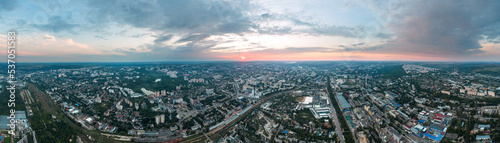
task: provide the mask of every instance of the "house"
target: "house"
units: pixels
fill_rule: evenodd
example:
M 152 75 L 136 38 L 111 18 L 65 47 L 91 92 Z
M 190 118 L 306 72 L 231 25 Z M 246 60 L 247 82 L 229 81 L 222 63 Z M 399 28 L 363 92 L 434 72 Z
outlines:
M 446 138 L 452 140 L 457 140 L 458 136 L 458 134 L 454 133 L 447 133 L 445 137 Z
M 490 140 L 490 135 L 476 135 L 476 139 L 477 141 L 484 140 Z

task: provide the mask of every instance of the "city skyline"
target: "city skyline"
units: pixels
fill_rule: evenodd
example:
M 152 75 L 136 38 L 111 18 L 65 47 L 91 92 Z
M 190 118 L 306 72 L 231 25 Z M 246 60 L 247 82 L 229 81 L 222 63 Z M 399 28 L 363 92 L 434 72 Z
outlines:
M 496 61 L 500 61 L 500 1 L 389 1 L 385 2 L 367 1 L 294 1 L 208 1 L 203 0 L 183 1 L 76 1 L 72 0 L 34 1 L 28 0 L 10 1 L 2 0 L 0 10 L 0 25 L 4 29 L 0 36 L 0 42 L 6 42 L 7 31 L 15 30 L 18 35 L 17 56 L 18 62 L 140 62 L 163 61 Z

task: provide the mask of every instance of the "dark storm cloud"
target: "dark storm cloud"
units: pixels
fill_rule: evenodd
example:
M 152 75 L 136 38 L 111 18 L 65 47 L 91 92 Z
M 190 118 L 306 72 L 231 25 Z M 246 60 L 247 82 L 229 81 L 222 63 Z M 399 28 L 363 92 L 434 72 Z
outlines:
M 399 9 L 394 9 L 392 21 L 389 26 L 398 38 L 394 41 L 387 43 L 390 48 L 386 50 L 398 50 L 402 52 L 431 54 L 432 55 L 441 55 L 451 57 L 458 57 L 462 55 L 469 55 L 483 53 L 482 48 L 478 40 L 482 39 L 483 36 L 487 36 L 487 39 L 494 39 L 500 35 L 499 27 L 500 23 L 500 1 L 457 1 L 441 0 L 439 1 L 405 1 L 406 3 L 402 3 Z

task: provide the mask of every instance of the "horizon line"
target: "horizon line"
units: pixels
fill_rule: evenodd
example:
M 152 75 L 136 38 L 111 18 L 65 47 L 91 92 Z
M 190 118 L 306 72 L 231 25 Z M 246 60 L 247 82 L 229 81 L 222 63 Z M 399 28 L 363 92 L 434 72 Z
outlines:
M 233 60 L 196 60 L 190 61 L 186 60 L 188 61 L 122 61 L 114 61 L 92 62 L 84 62 L 86 61 L 78 62 L 18 62 L 15 64 L 58 64 L 85 63 L 166 63 L 187 62 L 205 62 L 203 63 L 212 62 L 263 62 L 443 62 L 464 63 L 500 63 L 500 61 L 424 61 L 426 60 L 419 61 L 415 60 L 417 61 L 391 60 L 301 60 L 297 61 L 289 60 L 253 60 L 249 61 Z M 3 63 L 6 64 L 6 62 Z

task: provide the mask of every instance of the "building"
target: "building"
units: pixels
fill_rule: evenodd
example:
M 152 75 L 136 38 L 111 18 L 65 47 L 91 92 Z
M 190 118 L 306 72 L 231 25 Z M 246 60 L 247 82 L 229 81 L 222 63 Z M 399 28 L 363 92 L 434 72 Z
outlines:
M 165 123 L 165 116 L 166 115 L 162 114 L 160 116 L 160 121 L 161 123 Z
M 95 103 L 101 103 L 102 101 L 100 97 L 96 97 L 94 100 Z
M 493 91 L 489 91 L 487 92 L 488 96 L 495 96 L 495 92 Z
M 422 137 L 422 134 L 424 131 L 425 128 L 421 125 L 419 124 L 411 128 L 412 133 L 415 135 L 419 137 Z
M 328 107 L 321 107 L 317 108 L 309 108 L 315 117 L 316 119 L 323 118 L 330 118 L 330 108 Z
M 446 138 L 452 140 L 457 140 L 458 138 L 458 134 L 454 133 L 447 133 L 445 137 Z
M 337 93 L 336 97 L 337 97 L 338 100 L 341 105 L 341 107 L 343 110 L 351 108 L 351 106 L 343 96 L 342 93 Z
M 432 124 L 430 125 L 431 129 L 437 130 L 442 132 L 442 130 L 443 132 L 445 127 L 437 124 Z
M 477 141 L 486 140 L 490 140 L 490 135 L 476 135 L 476 139 Z
M 390 129 L 389 127 L 389 131 L 391 134 L 393 136 L 391 137 L 395 140 L 393 141 L 400 142 L 402 135 L 397 131 L 395 130 L 397 129 L 395 129 L 391 127 Z
M 406 124 L 404 124 L 403 127 L 406 131 L 411 131 L 412 125 Z
M 160 124 L 161 120 L 161 116 L 160 115 L 156 115 L 158 116 L 155 116 L 155 121 L 157 125 Z
M 120 104 L 120 101 L 117 105 L 116 103 L 116 107 L 118 110 L 122 110 L 123 109 L 123 105 Z
M 161 90 L 161 96 L 166 96 L 166 90 Z

